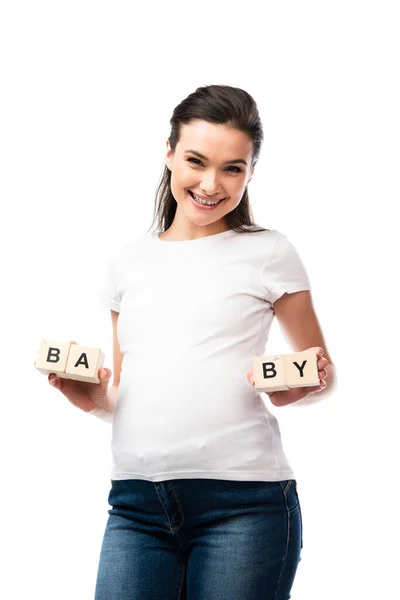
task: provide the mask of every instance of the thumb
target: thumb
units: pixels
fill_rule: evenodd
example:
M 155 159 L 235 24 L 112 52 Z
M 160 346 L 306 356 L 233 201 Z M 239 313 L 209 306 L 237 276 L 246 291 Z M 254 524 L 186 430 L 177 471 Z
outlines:
M 324 353 L 324 351 L 322 347 L 311 347 L 306 350 L 311 351 L 315 351 L 315 352 L 318 357 L 322 357 L 322 356 Z
M 48 376 L 48 381 L 53 387 L 58 388 L 59 386 L 59 378 L 53 373 Z
M 248 371 L 246 375 L 248 380 L 251 385 L 254 385 L 255 383 L 254 375 L 253 371 Z
M 99 374 L 100 382 L 103 383 L 107 383 L 109 380 L 112 374 L 110 369 L 105 368 L 101 368 L 100 370 L 99 368 Z

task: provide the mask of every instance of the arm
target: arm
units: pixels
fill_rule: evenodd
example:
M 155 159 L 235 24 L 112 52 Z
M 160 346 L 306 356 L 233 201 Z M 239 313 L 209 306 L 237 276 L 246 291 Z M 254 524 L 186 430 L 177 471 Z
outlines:
M 123 359 L 123 353 L 121 352 L 117 333 L 117 326 L 119 314 L 117 311 L 111 310 L 111 314 L 113 334 L 113 385 L 109 388 L 107 396 L 108 401 L 107 404 L 107 409 L 94 409 L 89 413 L 107 422 L 112 423 L 116 406 L 117 393 L 119 385 Z
M 285 292 L 273 305 L 274 313 L 278 320 L 282 332 L 287 342 L 295 352 L 302 351 L 311 347 L 321 347 L 324 351 L 323 357 L 329 362 L 326 367 L 327 375 L 325 380 L 327 384 L 325 389 L 314 393 L 300 400 L 296 401 L 289 405 L 298 407 L 313 404 L 320 401 L 331 393 L 336 385 L 336 371 L 331 357 L 327 349 L 325 340 L 314 309 L 311 294 L 308 290 L 289 294 Z M 270 401 L 274 404 L 273 393 Z M 285 406 L 280 403 L 279 406 Z
M 113 421 L 116 404 L 116 399 L 118 388 L 119 387 L 113 384 L 109 389 L 107 395 L 107 410 L 99 408 L 88 412 L 97 417 L 106 422 L 112 423 Z

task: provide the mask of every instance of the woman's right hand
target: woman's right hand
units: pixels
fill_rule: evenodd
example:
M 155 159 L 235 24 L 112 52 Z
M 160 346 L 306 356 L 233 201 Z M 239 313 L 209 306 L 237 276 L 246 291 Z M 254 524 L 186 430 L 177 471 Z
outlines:
M 103 409 L 107 410 L 108 390 L 109 381 L 112 373 L 110 369 L 104 368 L 105 375 L 102 374 L 103 369 L 99 369 L 98 374 L 101 383 L 91 383 L 58 377 L 54 374 L 49 374 L 48 379 L 49 384 L 58 389 L 63 394 L 64 394 L 71 403 L 85 412 L 89 412 L 95 409 Z M 70 341 L 69 344 L 76 344 L 76 341 Z M 36 361 L 33 362 L 36 366 Z

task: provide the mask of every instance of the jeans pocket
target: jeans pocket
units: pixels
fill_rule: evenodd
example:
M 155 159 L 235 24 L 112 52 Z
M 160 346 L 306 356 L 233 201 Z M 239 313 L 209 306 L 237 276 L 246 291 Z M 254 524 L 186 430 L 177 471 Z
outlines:
M 297 490 L 297 483 L 295 479 L 291 479 L 278 482 L 281 488 L 281 492 L 285 502 L 285 504 L 289 513 L 293 513 L 294 511 L 299 510 L 299 498 Z
M 283 495 L 286 497 L 289 490 L 293 483 L 295 483 L 295 480 L 293 479 L 289 479 L 291 480 L 286 480 L 278 481 L 279 484 L 281 488 Z
M 295 479 L 290 480 L 286 480 L 278 482 L 281 488 L 282 494 L 285 499 L 285 503 L 289 514 L 294 514 L 297 510 L 299 514 L 301 549 L 303 548 L 303 524 L 301 508 L 300 501 L 297 489 L 297 483 Z

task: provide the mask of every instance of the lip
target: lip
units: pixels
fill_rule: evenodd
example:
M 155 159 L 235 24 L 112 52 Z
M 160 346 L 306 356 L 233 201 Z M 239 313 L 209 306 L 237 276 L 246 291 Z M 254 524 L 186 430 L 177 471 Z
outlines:
M 220 200 L 225 199 L 223 198 L 218 199 L 209 197 L 205 197 L 197 193 L 195 193 L 191 190 L 187 190 L 192 193 L 193 193 L 198 197 L 202 199 L 207 201 L 209 200 L 213 201 Z
M 199 205 L 201 204 L 196 203 L 194 199 L 188 191 L 188 195 L 193 205 L 200 210 L 209 211 L 210 211 L 214 210 L 218 208 L 222 202 L 219 202 L 217 205 L 213 206 Z

